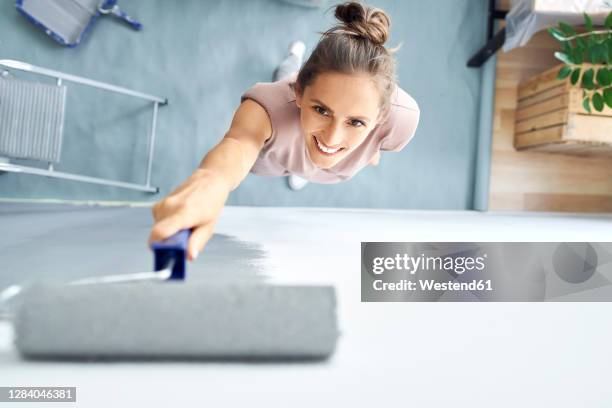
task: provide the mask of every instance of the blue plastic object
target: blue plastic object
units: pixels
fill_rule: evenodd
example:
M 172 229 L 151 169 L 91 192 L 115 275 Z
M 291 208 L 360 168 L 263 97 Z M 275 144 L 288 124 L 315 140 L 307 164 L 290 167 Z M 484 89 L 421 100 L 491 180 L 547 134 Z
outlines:
M 35 25 L 43 29 L 45 33 L 59 43 L 69 47 L 76 47 L 91 29 L 97 19 L 103 15 L 111 15 L 126 23 L 135 30 L 142 30 L 142 25 L 122 11 L 117 4 L 117 0 L 15 0 L 15 6 L 20 13 Z
M 184 229 L 164 240 L 151 243 L 151 248 L 154 252 L 154 270 L 157 271 L 167 268 L 173 261 L 174 263 L 169 280 L 184 280 L 186 273 L 186 254 L 188 241 L 192 231 L 191 229 Z

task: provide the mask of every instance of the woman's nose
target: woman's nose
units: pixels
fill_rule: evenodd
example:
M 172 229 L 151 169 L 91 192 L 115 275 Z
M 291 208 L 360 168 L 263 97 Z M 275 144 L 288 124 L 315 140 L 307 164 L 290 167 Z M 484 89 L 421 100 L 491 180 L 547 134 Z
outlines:
M 326 134 L 326 138 L 324 141 L 324 143 L 331 147 L 334 147 L 341 144 L 343 139 L 343 130 L 340 122 L 333 120 L 330 124 L 327 130 Z

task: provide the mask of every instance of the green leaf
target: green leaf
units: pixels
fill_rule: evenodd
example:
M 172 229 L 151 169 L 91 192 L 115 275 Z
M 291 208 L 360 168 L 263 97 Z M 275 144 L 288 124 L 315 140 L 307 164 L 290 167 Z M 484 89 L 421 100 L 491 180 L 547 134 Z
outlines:
M 604 90 L 603 94 L 604 100 L 606 104 L 610 108 L 612 108 L 612 88 L 608 88 Z
M 568 66 L 563 66 L 558 73 L 557 78 L 557 79 L 562 80 L 568 77 L 572 71 L 572 69 Z M 607 69 L 606 72 L 607 74 Z
M 576 85 L 578 82 L 580 78 L 581 68 L 576 68 L 572 73 L 571 77 L 571 81 L 572 85 Z
M 597 40 L 594 34 L 591 33 L 587 38 L 587 47 L 590 47 L 594 46 L 597 42 Z
M 562 52 L 570 56 L 573 51 L 573 49 L 569 41 L 565 41 L 567 42 L 563 42 L 562 48 Z
M 572 59 L 572 61 L 576 64 L 581 64 L 583 61 L 583 56 L 584 50 L 580 48 L 575 48 L 573 51 L 572 55 L 571 53 Z
M 588 31 L 590 31 L 593 29 L 593 25 L 592 20 L 588 14 L 586 13 L 584 13 L 585 26 Z
M 597 57 L 598 51 L 597 47 L 594 45 L 588 49 L 588 59 L 590 63 L 596 64 Z
M 548 30 L 549 34 L 559 41 L 564 41 L 566 37 L 564 36 L 562 32 L 557 29 L 553 27 L 549 27 Z
M 573 27 L 570 25 L 564 22 L 560 21 L 559 23 L 559 27 L 562 32 L 568 37 L 573 36 L 577 34 Z
M 589 97 L 586 97 L 583 101 L 583 108 L 589 113 L 591 113 L 590 101 Z
M 604 24 L 606 28 L 612 29 L 612 10 L 608 15 L 606 19 Z
M 555 52 L 554 54 L 555 58 L 556 58 L 565 63 L 569 65 L 572 65 L 573 63 L 572 58 L 570 58 L 567 54 L 560 52 Z
M 602 60 L 603 49 L 602 45 L 598 44 L 592 46 L 589 50 L 589 59 L 591 63 L 596 64 L 600 63 Z
M 598 69 L 596 76 L 597 82 L 599 86 L 605 87 L 609 85 L 610 85 L 611 80 L 607 67 L 603 67 Z
M 594 75 L 594 71 L 591 67 L 589 69 L 585 71 L 582 77 L 582 86 L 587 89 L 593 89 L 594 87 L 593 79 Z
M 576 40 L 578 47 L 584 50 L 587 46 L 587 45 L 583 38 L 581 37 L 577 37 Z
M 599 112 L 603 111 L 604 105 L 604 101 L 602 95 L 597 92 L 596 91 L 593 95 L 592 99 L 593 105 L 598 112 Z

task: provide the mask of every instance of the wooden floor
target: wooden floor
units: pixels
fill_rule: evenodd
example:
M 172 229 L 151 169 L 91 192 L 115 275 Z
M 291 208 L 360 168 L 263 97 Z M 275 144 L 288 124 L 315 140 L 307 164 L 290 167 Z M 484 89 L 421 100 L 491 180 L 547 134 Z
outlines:
M 558 63 L 553 56 L 553 52 L 559 49 L 558 44 L 545 32 L 540 32 L 524 47 L 517 48 L 507 53 L 500 50 L 497 55 L 491 172 L 489 196 L 489 210 L 555 211 L 572 212 L 612 212 L 612 158 L 586 158 L 560 154 L 525 152 L 518 152 L 513 147 L 514 121 L 517 86 L 521 81 L 554 66 Z M 505 4 L 501 4 L 500 8 L 504 9 Z

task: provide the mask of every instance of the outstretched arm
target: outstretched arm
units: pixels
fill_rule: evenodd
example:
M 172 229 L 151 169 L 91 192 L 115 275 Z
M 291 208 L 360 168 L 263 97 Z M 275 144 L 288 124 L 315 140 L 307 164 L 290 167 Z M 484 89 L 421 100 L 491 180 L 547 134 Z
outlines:
M 194 260 L 210 238 L 219 215 L 231 191 L 237 187 L 248 174 L 266 140 L 271 136 L 272 130 L 270 120 L 264 108 L 255 101 L 246 98 L 236 111 L 229 130 L 218 144 L 206 154 L 197 170 L 173 192 L 153 206 L 154 225 L 150 234 L 149 243 L 167 238 L 182 229 L 193 228 L 188 247 L 188 259 Z

